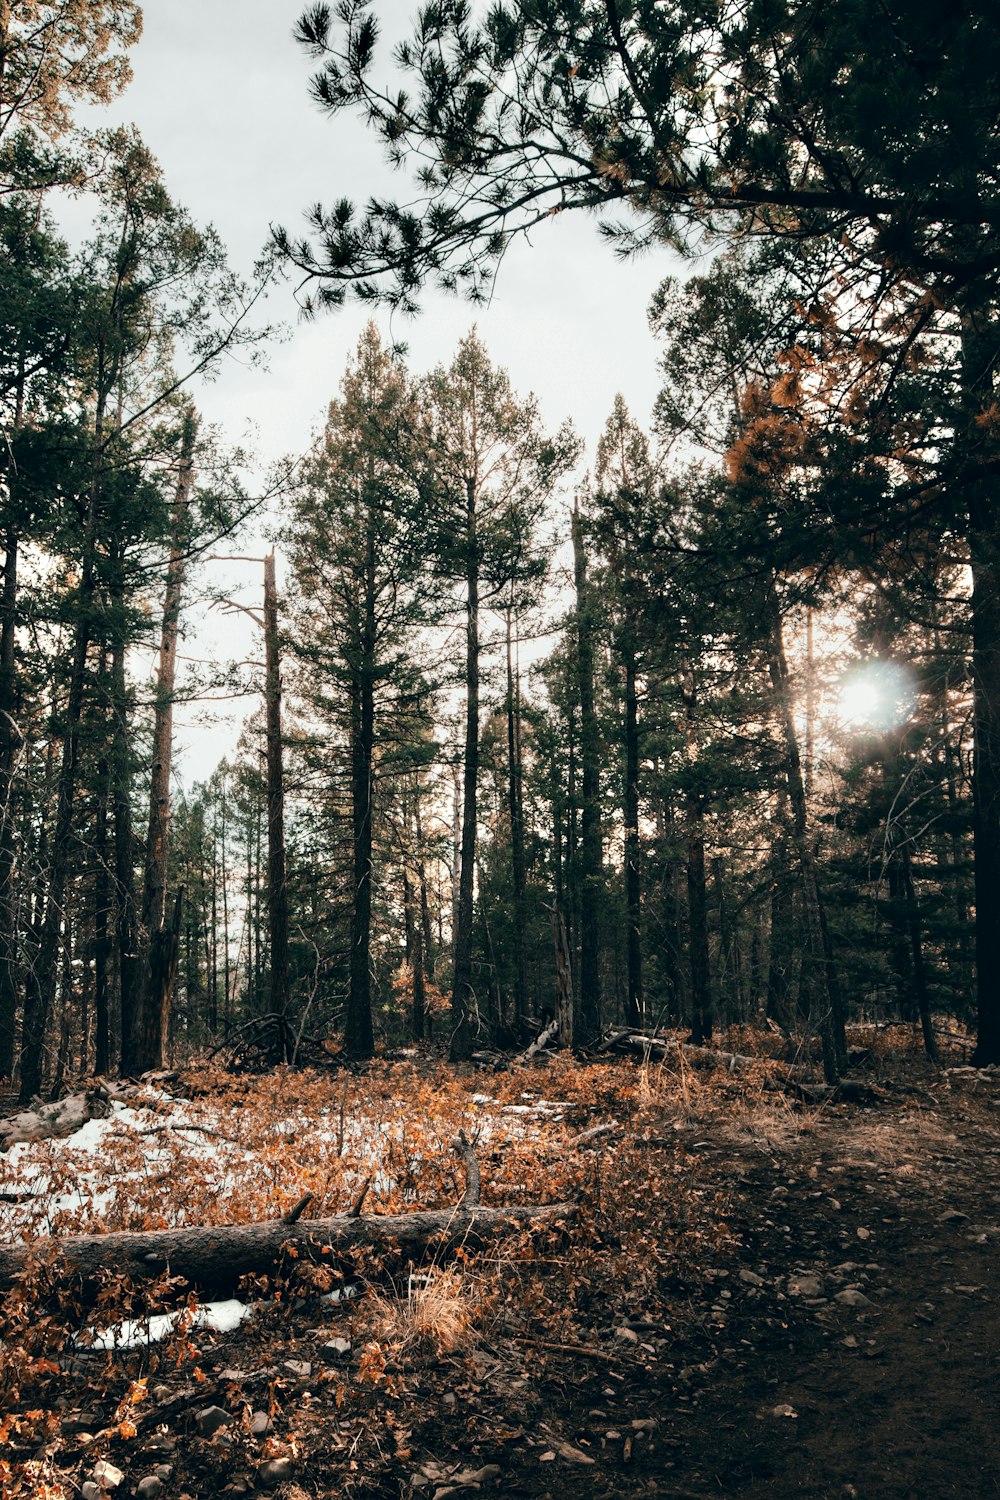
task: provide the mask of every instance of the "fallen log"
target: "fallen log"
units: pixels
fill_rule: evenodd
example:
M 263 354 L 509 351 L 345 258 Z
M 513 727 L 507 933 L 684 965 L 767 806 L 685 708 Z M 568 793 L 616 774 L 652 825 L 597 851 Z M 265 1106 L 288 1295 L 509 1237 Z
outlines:
M 709 1066 L 723 1066 L 729 1071 L 739 1071 L 760 1062 L 762 1059 L 747 1055 L 722 1051 L 689 1043 L 682 1043 L 673 1038 L 656 1036 L 640 1032 L 617 1032 L 611 1034 L 602 1041 L 598 1051 L 614 1050 L 639 1053 L 646 1057 L 664 1058 L 680 1054 L 686 1061 Z
M 359 1211 L 309 1220 L 291 1214 L 281 1219 L 243 1225 L 199 1226 L 168 1230 L 77 1235 L 50 1241 L 62 1272 L 80 1281 L 84 1290 L 96 1288 L 103 1273 L 113 1269 L 140 1281 L 167 1273 L 213 1294 L 231 1291 L 242 1276 L 273 1270 L 288 1253 L 304 1260 L 343 1255 L 363 1247 L 396 1248 L 411 1260 L 459 1244 L 477 1247 L 521 1228 L 541 1228 L 574 1218 L 577 1207 L 571 1202 L 498 1208 L 481 1206 L 479 1170 L 472 1148 L 463 1135 L 454 1145 L 466 1169 L 466 1189 L 457 1207 L 395 1215 L 362 1216 Z M 50 1244 L 38 1239 L 27 1246 L 0 1246 L 0 1291 L 8 1290 Z
M 544 1051 L 549 1045 L 557 1040 L 559 1033 L 559 1026 L 558 1017 L 543 1028 L 534 1040 L 515 1060 L 522 1062 L 530 1061 L 540 1053 Z
M 23 1111 L 0 1122 L 0 1153 L 6 1153 L 13 1144 L 66 1137 L 76 1132 L 91 1119 L 108 1117 L 111 1113 L 111 1103 L 108 1090 L 99 1085 L 50 1103 L 38 1103 L 35 1108 Z
M 271 1271 L 289 1251 L 301 1258 L 317 1259 L 331 1252 L 339 1256 L 362 1247 L 396 1248 L 412 1259 L 459 1243 L 477 1247 L 520 1228 L 541 1228 L 566 1221 L 576 1214 L 575 1204 L 562 1203 L 501 1208 L 474 1206 L 392 1215 L 368 1216 L 341 1215 L 289 1224 L 283 1219 L 240 1225 L 68 1236 L 52 1242 L 66 1275 L 81 1279 L 85 1287 L 96 1285 L 102 1273 L 114 1269 L 141 1280 L 167 1272 L 216 1295 L 233 1289 L 243 1275 Z M 36 1241 L 28 1246 L 0 1246 L 0 1290 L 8 1290 L 38 1255 L 45 1242 Z

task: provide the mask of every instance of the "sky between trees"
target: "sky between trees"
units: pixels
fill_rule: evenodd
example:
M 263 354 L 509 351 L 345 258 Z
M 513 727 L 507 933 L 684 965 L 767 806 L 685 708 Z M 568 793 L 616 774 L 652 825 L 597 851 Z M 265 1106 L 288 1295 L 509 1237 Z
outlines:
M 304 211 L 317 197 L 359 196 L 402 184 L 384 163 L 378 142 L 351 119 L 327 120 L 308 97 L 309 63 L 291 35 L 301 10 L 300 0 L 146 0 L 142 39 L 132 53 L 133 83 L 109 108 L 89 111 L 95 123 L 134 123 L 161 164 L 171 191 L 199 223 L 214 223 L 235 267 L 247 275 L 264 247 L 271 222 L 299 232 Z M 658 388 L 655 345 L 647 326 L 647 304 L 663 276 L 679 270 L 679 260 L 666 248 L 624 265 L 598 240 L 592 223 L 570 216 L 510 252 L 491 305 L 479 309 L 432 290 L 418 319 L 378 315 L 385 337 L 406 344 L 414 372 L 448 360 L 474 319 L 495 361 L 509 370 L 515 389 L 535 392 L 550 427 L 570 416 L 589 446 L 587 461 L 618 391 L 639 420 L 646 420 Z M 370 311 L 357 305 L 305 322 L 287 280 L 274 287 L 266 314 L 285 325 L 283 338 L 271 344 L 265 369 L 227 360 L 211 382 L 198 382 L 191 391 L 207 422 L 218 422 L 232 441 L 244 441 L 258 456 L 251 484 L 281 455 L 304 453 L 319 426 Z M 232 749 L 246 705 L 217 705 L 210 717 L 187 710 L 178 714 L 179 773 L 187 780 Z M 221 643 L 237 659 L 252 650 L 252 629 L 241 616 L 221 619 L 216 612 L 210 620 L 188 621 L 191 654 Z M 256 571 L 214 565 L 226 591 L 253 603 L 261 591 Z M 384 0 L 378 11 L 388 36 L 408 21 L 407 0 Z M 259 554 L 265 542 L 249 535 L 240 551 Z M 81 210 L 67 203 L 66 220 L 72 226 Z

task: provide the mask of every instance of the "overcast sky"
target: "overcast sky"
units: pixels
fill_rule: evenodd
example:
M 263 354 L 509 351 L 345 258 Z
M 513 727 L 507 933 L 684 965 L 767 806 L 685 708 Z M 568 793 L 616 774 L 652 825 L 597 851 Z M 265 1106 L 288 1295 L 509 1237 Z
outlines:
M 213 222 L 228 246 L 232 263 L 248 275 L 273 223 L 300 232 L 308 204 L 408 189 L 407 179 L 385 167 L 378 144 L 353 118 L 326 118 L 308 96 L 311 62 L 291 37 L 303 0 L 144 0 L 144 35 L 133 55 L 134 82 L 102 120 L 134 122 L 162 165 L 168 190 L 200 223 Z M 385 335 L 407 343 L 414 373 L 446 360 L 474 320 L 494 359 L 508 369 L 517 390 L 534 391 L 549 425 L 571 417 L 591 452 L 618 390 L 636 417 L 646 422 L 657 390 L 656 351 L 645 316 L 652 291 L 677 265 L 667 250 L 623 266 L 599 237 L 593 220 L 569 214 L 536 231 L 533 244 L 517 244 L 506 258 L 491 305 L 482 309 L 429 290 L 416 320 L 375 315 Z M 244 440 L 249 424 L 262 462 L 307 448 L 370 310 L 352 306 L 305 324 L 298 316 L 290 285 L 284 285 L 270 298 L 268 317 L 286 323 L 289 337 L 273 347 L 265 371 L 229 362 L 212 385 L 193 392 L 202 411 L 235 442 Z M 198 775 L 206 773 L 206 758 L 231 746 L 232 727 L 207 738 L 186 733 L 191 721 L 183 714 L 179 726 L 189 746 L 198 743 Z M 388 36 L 402 34 L 416 0 L 374 0 Z M 244 570 L 241 596 L 251 603 L 258 590 Z M 251 643 L 240 645 L 233 636 L 234 652 L 246 655 Z

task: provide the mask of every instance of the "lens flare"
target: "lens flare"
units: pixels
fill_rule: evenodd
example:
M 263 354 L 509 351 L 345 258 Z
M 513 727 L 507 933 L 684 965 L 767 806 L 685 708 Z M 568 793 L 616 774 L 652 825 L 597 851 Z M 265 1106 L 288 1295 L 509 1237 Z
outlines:
M 875 659 L 853 666 L 841 679 L 837 694 L 837 717 L 842 726 L 849 729 L 883 732 L 898 728 L 912 716 L 916 703 L 916 684 L 912 673 L 900 663 Z

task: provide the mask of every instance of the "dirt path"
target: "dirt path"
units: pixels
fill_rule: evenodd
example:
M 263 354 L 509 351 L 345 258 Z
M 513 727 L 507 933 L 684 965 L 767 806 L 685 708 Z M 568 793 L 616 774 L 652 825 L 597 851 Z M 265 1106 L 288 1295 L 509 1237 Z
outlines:
M 923 1500 L 1000 1495 L 1000 1279 L 997 1262 L 1000 1228 L 1000 1115 L 963 1091 L 943 1091 L 931 1106 L 818 1117 L 808 1128 L 778 1120 L 775 1130 L 724 1131 L 723 1139 L 701 1125 L 699 1150 L 713 1179 L 731 1184 L 730 1223 L 742 1242 L 736 1258 L 709 1277 L 701 1316 L 692 1309 L 684 1332 L 651 1365 L 616 1389 L 598 1376 L 589 1382 L 602 1391 L 572 1436 L 599 1460 L 592 1470 L 562 1471 L 558 1485 L 543 1481 L 525 1462 L 508 1488 L 529 1496 L 580 1495 L 747 1496 Z M 657 1423 L 648 1436 L 629 1424 L 648 1415 Z

